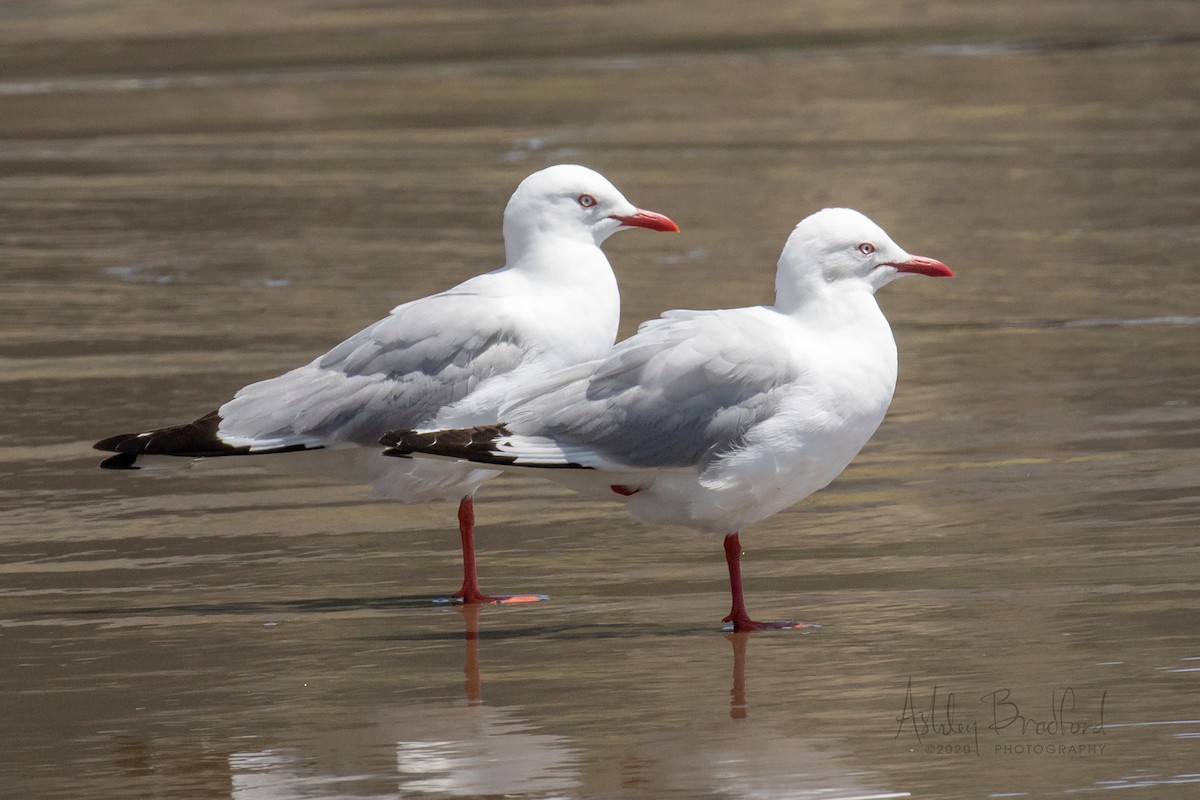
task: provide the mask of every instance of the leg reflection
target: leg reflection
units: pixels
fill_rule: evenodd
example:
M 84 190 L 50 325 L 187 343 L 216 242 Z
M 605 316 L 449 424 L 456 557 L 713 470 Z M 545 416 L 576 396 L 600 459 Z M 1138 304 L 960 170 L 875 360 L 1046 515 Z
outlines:
M 745 631 L 732 633 L 725 635 L 732 645 L 733 653 L 733 664 L 732 687 L 730 691 L 730 718 L 735 719 L 746 719 L 748 712 L 748 706 L 746 696 L 745 680 L 746 654 L 750 633 Z
M 469 705 L 483 705 L 479 657 L 479 624 L 480 606 L 476 604 L 465 604 L 460 607 L 464 622 L 464 642 L 465 646 L 464 663 L 464 691 Z

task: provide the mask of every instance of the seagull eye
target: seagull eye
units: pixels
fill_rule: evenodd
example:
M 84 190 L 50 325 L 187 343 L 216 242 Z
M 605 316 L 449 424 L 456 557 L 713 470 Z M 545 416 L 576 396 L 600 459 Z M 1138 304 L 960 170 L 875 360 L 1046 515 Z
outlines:
M 864 255 L 870 256 L 876 252 L 876 247 L 872 244 L 868 242 L 864 242 L 858 245 L 857 250 Z
M 589 194 L 582 194 L 577 198 L 577 202 L 584 208 L 590 208 L 598 204 L 595 197 Z

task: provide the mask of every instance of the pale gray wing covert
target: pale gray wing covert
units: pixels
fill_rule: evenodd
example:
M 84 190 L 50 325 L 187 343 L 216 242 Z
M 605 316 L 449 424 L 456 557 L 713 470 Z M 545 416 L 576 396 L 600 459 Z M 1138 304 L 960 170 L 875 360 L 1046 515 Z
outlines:
M 513 404 L 511 415 L 502 420 L 513 433 L 550 438 L 561 444 L 586 446 L 604 459 L 635 467 L 677 467 L 706 464 L 720 454 L 735 449 L 752 426 L 775 413 L 786 385 L 797 379 L 798 370 L 769 345 L 778 331 L 748 310 L 712 312 L 671 312 L 642 326 L 637 335 L 616 346 L 587 378 L 576 380 L 535 398 Z
M 311 363 L 280 376 L 245 387 L 220 409 L 222 439 L 232 444 L 263 448 L 302 444 L 320 447 L 345 442 L 373 446 L 381 434 L 396 427 L 414 427 L 433 417 L 442 408 L 465 397 L 487 378 L 510 371 L 522 362 L 526 350 L 514 322 L 504 314 L 501 303 L 489 304 L 476 294 L 444 293 L 399 306 L 387 317 L 359 332 Z

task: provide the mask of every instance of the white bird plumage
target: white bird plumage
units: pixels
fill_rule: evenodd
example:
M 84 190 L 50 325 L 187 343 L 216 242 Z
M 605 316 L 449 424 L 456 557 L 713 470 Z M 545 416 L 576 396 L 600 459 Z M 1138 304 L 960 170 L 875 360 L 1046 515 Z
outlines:
M 676 524 L 726 536 L 734 604 L 728 620 L 739 630 L 767 627 L 748 618 L 741 597 L 738 533 L 827 485 L 846 467 L 880 425 L 892 398 L 897 376 L 897 352 L 892 332 L 873 294 L 900 274 L 952 275 L 941 262 L 907 253 L 861 212 L 827 208 L 798 223 L 778 261 L 775 305 L 707 311 L 671 311 L 642 325 L 636 334 L 594 362 L 569 368 L 511 395 L 497 419 L 501 427 L 470 433 L 470 449 L 461 446 L 464 432 L 397 432 L 384 438 L 394 456 L 414 452 L 464 458 L 506 468 L 555 468 L 544 473 L 577 489 L 622 497 L 630 514 L 647 523 Z
M 494 599 L 480 594 L 474 572 L 472 494 L 495 470 L 445 463 L 416 464 L 379 459 L 375 446 L 381 433 L 399 426 L 462 426 L 491 421 L 515 388 L 573 364 L 603 355 L 615 340 L 619 318 L 619 287 L 600 245 L 617 230 L 633 227 L 675 232 L 679 228 L 665 216 L 636 208 L 604 176 L 579 165 L 556 165 L 530 175 L 517 187 L 504 212 L 505 267 L 470 279 L 449 290 L 396 306 L 391 313 L 306 365 L 279 376 L 246 386 L 215 412 L 187 425 L 107 438 L 95 446 L 118 454 L 105 461 L 106 468 L 135 468 L 150 455 L 197 457 L 270 454 L 317 449 L 308 468 L 372 481 L 385 495 L 407 502 L 447 499 L 459 500 L 464 553 L 464 585 L 458 596 L 468 603 Z

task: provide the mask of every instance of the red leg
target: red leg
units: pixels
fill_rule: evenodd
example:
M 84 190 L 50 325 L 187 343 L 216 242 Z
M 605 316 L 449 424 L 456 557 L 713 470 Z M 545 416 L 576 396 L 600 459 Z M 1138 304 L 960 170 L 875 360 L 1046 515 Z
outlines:
M 463 572 L 463 581 L 461 589 L 455 593 L 454 598 L 465 604 L 490 603 L 498 602 L 497 598 L 485 595 L 480 592 L 477 573 L 474 539 L 474 518 L 473 497 L 469 495 L 461 499 L 458 511 L 458 518 L 462 548 Z
M 744 599 L 740 563 L 742 553 L 739 534 L 736 532 L 725 537 L 724 547 L 730 580 L 732 606 L 730 614 L 724 618 L 723 622 L 731 623 L 734 632 L 806 628 L 812 626 L 806 623 L 784 622 L 760 622 L 752 620 L 746 611 Z
M 474 539 L 474 519 L 473 497 L 469 495 L 461 499 L 458 511 L 458 518 L 462 545 L 463 565 L 463 584 L 459 591 L 452 596 L 455 601 L 465 604 L 475 604 L 486 603 L 491 604 L 533 602 L 549 598 L 540 595 L 488 596 L 480 591 L 477 573 Z

